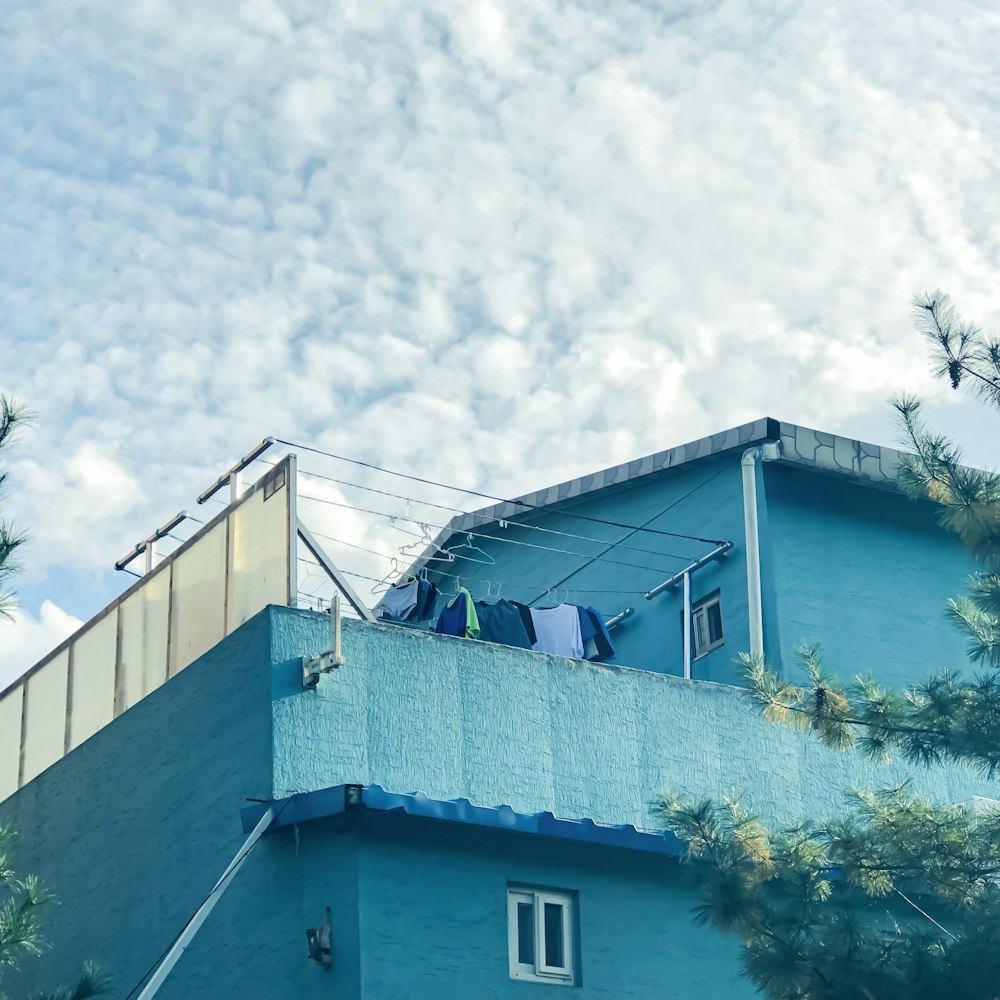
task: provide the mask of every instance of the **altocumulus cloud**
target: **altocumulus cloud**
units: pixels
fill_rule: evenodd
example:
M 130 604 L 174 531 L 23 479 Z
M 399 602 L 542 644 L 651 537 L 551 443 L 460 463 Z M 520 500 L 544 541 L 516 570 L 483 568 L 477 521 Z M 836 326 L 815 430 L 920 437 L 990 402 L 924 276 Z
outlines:
M 61 603 L 84 616 L 97 609 L 65 581 L 84 580 L 189 498 L 250 443 L 271 432 L 507 494 L 619 461 L 766 413 L 832 429 L 881 408 L 886 394 L 903 386 L 931 391 L 905 312 L 912 292 L 943 284 L 971 315 L 992 319 L 986 296 L 999 259 L 1000 82 L 990 68 L 1000 41 L 1000 17 L 973 3 L 934 0 L 919 7 L 883 0 L 720 3 L 476 2 L 249 2 L 7 0 L 0 15 L 0 305 L 4 326 L 0 384 L 38 411 L 36 432 L 12 463 L 12 510 L 35 534 L 24 588 L 62 578 Z M 372 529 L 339 519 L 340 534 L 377 547 Z M 36 630 L 55 618 L 36 610 L 20 619 Z

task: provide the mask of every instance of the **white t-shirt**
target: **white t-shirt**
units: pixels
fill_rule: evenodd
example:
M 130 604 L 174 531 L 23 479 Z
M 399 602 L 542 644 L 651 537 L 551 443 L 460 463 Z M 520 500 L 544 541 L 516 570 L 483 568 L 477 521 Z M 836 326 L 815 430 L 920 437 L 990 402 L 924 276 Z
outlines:
M 583 658 L 584 652 L 579 615 L 576 605 L 562 604 L 556 607 L 543 609 L 531 608 L 530 612 L 536 635 L 536 641 L 533 645 L 533 650 L 574 658 Z

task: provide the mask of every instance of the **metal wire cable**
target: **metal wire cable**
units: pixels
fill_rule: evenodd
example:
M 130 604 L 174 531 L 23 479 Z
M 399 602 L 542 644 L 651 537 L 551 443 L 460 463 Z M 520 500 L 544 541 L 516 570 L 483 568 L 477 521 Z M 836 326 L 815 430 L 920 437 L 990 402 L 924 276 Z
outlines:
M 650 520 L 655 519 L 686 500 L 692 495 L 719 476 L 725 470 L 720 468 L 717 472 L 703 480 L 681 496 L 676 499 L 663 510 L 654 515 Z M 576 574 L 584 569 L 601 556 L 595 556 L 589 562 L 567 574 L 556 583 L 556 587 L 572 578 Z M 635 529 L 636 531 L 641 530 L 641 526 Z M 644 592 L 642 596 L 646 596 Z
M 462 509 L 371 487 L 306 470 L 300 469 L 299 474 L 309 477 L 403 501 L 466 516 L 479 518 L 486 523 L 502 525 L 502 520 L 474 511 L 466 511 Z M 596 544 L 612 544 L 617 548 L 655 556 L 664 555 L 664 553 L 611 541 L 526 523 L 516 521 L 512 522 L 517 528 L 581 540 Z M 695 556 L 679 556 L 677 557 L 694 560 Z
M 221 889 L 226 889 L 218 883 L 205 895 L 181 929 L 172 939 L 166 947 L 125 996 L 123 1000 L 130 1000 L 156 970 L 160 963 L 167 955 L 184 932 L 188 925 L 204 904 Z M 255 842 L 248 847 L 242 847 L 233 860 L 232 864 L 241 863 L 246 859 L 263 837 L 259 837 Z M 297 792 L 287 799 L 272 819 L 271 828 L 291 802 L 298 796 Z
M 476 538 L 488 539 L 506 544 L 521 546 L 543 551 L 574 556 L 581 559 L 598 560 L 634 569 L 644 570 L 661 574 L 670 574 L 670 569 L 626 562 L 601 555 L 596 556 L 571 550 L 557 548 L 473 531 L 464 531 L 456 533 Z M 297 499 L 318 502 L 345 509 L 353 510 L 378 516 L 391 521 L 400 521 L 401 516 L 315 496 L 299 493 Z M 693 557 L 671 553 L 657 553 L 663 557 L 683 561 L 690 561 Z M 415 521 L 414 523 L 443 531 L 444 526 L 428 522 Z M 454 552 L 455 557 L 469 559 L 474 562 L 479 561 Z M 614 543 L 602 542 L 595 539 L 595 543 L 613 547 Z M 398 529 L 409 535 L 413 533 L 394 525 Z
M 491 579 L 465 576 L 435 569 L 434 575 L 459 580 L 465 579 L 471 584 L 494 586 L 501 588 L 508 588 L 549 591 L 556 589 L 588 594 L 601 594 L 631 596 L 641 596 L 645 592 L 641 590 L 623 590 L 591 589 L 579 587 L 565 588 L 532 583 L 499 581 Z M 338 570 L 345 575 L 379 584 L 385 581 L 367 575 L 343 569 Z M 298 556 L 297 561 L 323 569 L 323 565 L 313 560 Z
M 392 475 L 439 488 L 460 492 L 498 503 L 511 504 L 530 510 L 547 510 L 547 505 L 533 504 L 526 501 L 500 497 L 462 487 L 451 485 L 385 468 L 362 460 L 349 458 L 311 446 L 276 438 L 276 442 L 289 447 L 311 452 L 326 457 L 371 469 L 385 474 Z M 624 529 L 687 539 L 713 545 L 722 544 L 722 540 L 706 538 L 690 534 L 634 525 L 567 511 L 558 511 L 564 516 Z

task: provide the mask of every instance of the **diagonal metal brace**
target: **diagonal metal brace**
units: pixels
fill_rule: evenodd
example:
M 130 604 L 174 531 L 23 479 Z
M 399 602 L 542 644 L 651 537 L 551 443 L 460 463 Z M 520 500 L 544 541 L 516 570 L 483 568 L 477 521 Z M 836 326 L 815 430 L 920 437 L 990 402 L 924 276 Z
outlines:
M 353 608 L 362 619 L 369 622 L 376 622 L 375 617 L 356 593 L 350 584 L 325 552 L 320 544 L 299 518 L 297 524 L 297 532 L 299 537 L 339 589 Z

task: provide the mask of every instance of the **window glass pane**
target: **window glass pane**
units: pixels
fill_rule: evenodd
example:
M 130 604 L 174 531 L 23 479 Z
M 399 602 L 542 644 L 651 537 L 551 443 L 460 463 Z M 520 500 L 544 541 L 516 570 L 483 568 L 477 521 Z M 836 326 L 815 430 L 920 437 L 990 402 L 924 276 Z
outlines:
M 63 756 L 66 720 L 67 679 L 69 656 L 68 650 L 64 650 L 29 677 L 26 683 L 26 695 L 27 699 L 24 740 L 24 782 L 29 781 Z
M 117 707 L 119 712 L 128 709 L 165 681 L 166 673 L 170 570 L 166 568 L 145 578 L 141 587 L 120 605 L 119 685 Z
M 710 642 L 715 643 L 722 639 L 722 630 L 721 607 L 720 603 L 716 602 L 707 607 L 707 614 Z
M 517 911 L 518 962 L 533 966 L 535 961 L 534 946 L 534 904 L 526 902 L 517 902 Z
M 694 644 L 696 653 L 700 651 L 710 644 L 707 616 L 702 608 L 694 614 L 693 622 L 695 633 L 695 639 Z
M 20 684 L 0 700 L 0 800 L 17 791 L 20 753 L 23 695 L 24 687 Z
M 74 749 L 113 719 L 114 709 L 115 667 L 117 642 L 117 609 L 94 624 L 73 643 L 73 666 L 71 682 L 69 748 Z
M 173 675 L 218 643 L 224 636 L 226 539 L 226 522 L 221 522 L 175 559 L 172 568 L 172 602 L 170 632 L 170 656 L 169 673 Z
M 289 543 L 288 512 L 289 490 L 283 486 L 264 500 L 265 490 L 259 489 L 230 515 L 227 631 L 231 632 L 269 604 L 286 605 L 290 603 L 288 591 L 288 555 Z
M 560 904 L 544 902 L 544 940 L 545 966 L 552 968 L 565 968 L 563 930 L 563 911 L 564 907 Z

